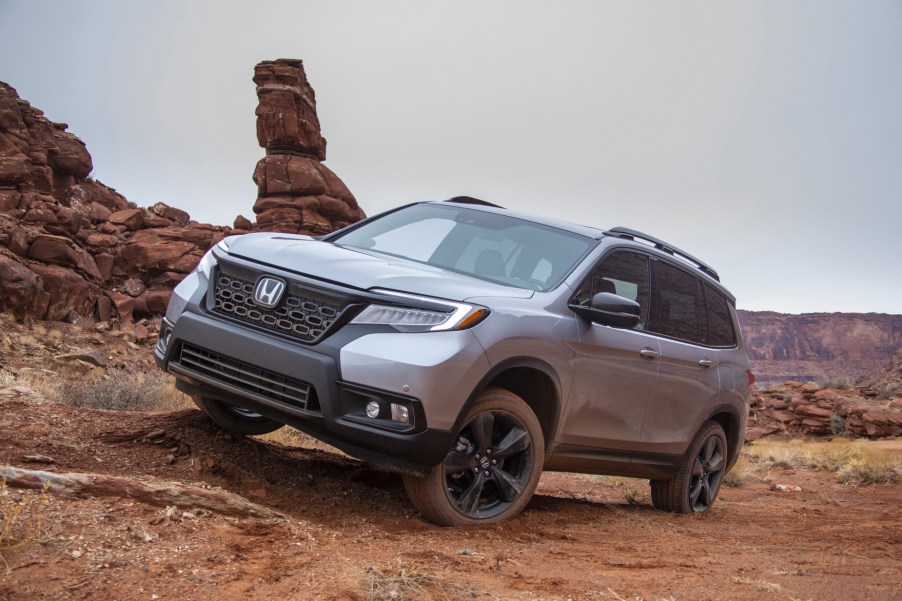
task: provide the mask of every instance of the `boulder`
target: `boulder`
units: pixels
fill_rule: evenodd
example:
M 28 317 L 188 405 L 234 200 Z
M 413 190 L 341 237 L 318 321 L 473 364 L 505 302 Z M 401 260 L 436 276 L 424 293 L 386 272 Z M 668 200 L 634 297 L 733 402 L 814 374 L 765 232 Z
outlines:
M 96 281 L 100 281 L 103 279 L 93 259 L 89 254 L 65 237 L 42 234 L 36 237 L 29 248 L 28 257 L 33 260 L 72 267 L 77 269 Z
M 42 319 L 47 309 L 49 298 L 43 288 L 43 284 L 40 277 L 17 260 L 0 253 L 0 311 L 11 313 L 21 320 L 27 317 L 32 318 Z
M 139 209 L 124 209 L 126 210 L 117 211 L 113 213 L 108 217 L 108 221 L 112 224 L 125 226 L 130 231 L 135 231 L 141 229 L 144 224 L 144 218 L 143 211 Z
M 72 134 L 64 131 L 54 130 L 53 134 L 55 146 L 48 151 L 48 161 L 54 172 L 71 175 L 77 178 L 85 178 L 89 175 L 93 168 L 91 157 L 82 141 Z
M 49 296 L 49 300 L 46 312 L 41 318 L 52 321 L 64 321 L 73 313 L 80 315 L 90 315 L 96 302 L 97 289 L 73 270 L 60 265 L 50 265 L 34 264 L 30 268 L 41 277 L 44 289 Z
M 177 208 L 171 207 L 162 202 L 158 202 L 148 209 L 150 212 L 158 216 L 170 220 L 174 225 L 184 226 L 190 221 L 190 217 L 187 212 Z

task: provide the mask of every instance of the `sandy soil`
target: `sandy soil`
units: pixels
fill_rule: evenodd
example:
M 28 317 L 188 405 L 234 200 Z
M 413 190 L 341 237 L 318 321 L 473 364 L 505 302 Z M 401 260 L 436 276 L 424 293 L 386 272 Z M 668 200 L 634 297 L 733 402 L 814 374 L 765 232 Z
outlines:
M 224 434 L 193 409 L 167 413 L 117 412 L 77 408 L 51 403 L 9 386 L 0 386 L 0 464 L 59 472 L 89 472 L 221 488 L 287 515 L 287 520 L 266 520 L 230 517 L 206 510 L 156 506 L 127 498 L 107 497 L 76 499 L 12 489 L 2 492 L 0 507 L 27 507 L 21 517 L 40 516 L 40 530 L 29 545 L 0 551 L 0 599 L 563 599 L 900 599 L 902 592 L 902 485 L 843 487 L 828 473 L 771 469 L 772 484 L 750 476 L 740 488 L 725 488 L 709 515 L 683 517 L 657 512 L 648 503 L 647 482 L 549 473 L 544 475 L 537 495 L 522 515 L 508 523 L 478 528 L 438 528 L 421 521 L 406 499 L 399 478 L 321 448 L 306 448 Z M 774 482 L 801 487 L 801 493 L 772 490 Z

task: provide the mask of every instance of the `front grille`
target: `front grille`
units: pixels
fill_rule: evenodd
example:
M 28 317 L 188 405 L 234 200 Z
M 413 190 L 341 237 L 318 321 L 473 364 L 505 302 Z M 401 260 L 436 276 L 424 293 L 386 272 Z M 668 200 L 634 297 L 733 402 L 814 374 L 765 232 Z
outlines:
M 174 363 L 182 368 L 180 371 L 191 373 L 205 379 L 211 379 L 249 393 L 253 396 L 261 397 L 298 408 L 306 411 L 319 412 L 320 408 L 314 389 L 308 383 L 192 345 L 183 343 L 175 356 Z
M 214 288 L 213 311 L 260 328 L 276 332 L 307 343 L 317 342 L 334 323 L 342 311 L 341 306 L 299 294 L 295 287 L 291 287 L 279 306 L 270 310 L 259 306 L 253 301 L 254 281 L 221 272 L 216 277 L 216 283 Z

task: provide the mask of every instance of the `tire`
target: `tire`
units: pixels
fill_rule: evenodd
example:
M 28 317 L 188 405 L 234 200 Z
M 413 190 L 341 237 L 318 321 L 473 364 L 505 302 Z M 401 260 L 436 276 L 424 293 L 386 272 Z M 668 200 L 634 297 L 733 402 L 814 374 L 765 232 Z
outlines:
M 269 433 L 281 428 L 284 424 L 272 420 L 250 410 L 206 397 L 195 396 L 193 399 L 196 405 L 202 410 L 219 426 L 229 432 L 245 435 L 257 435 Z
M 542 430 L 534 413 L 520 397 L 504 389 L 490 388 L 481 394 L 464 419 L 457 441 L 444 460 L 425 477 L 403 476 L 405 488 L 412 503 L 426 520 L 442 526 L 492 523 L 510 518 L 521 512 L 529 501 L 539 481 L 544 461 L 544 442 Z
M 677 472 L 673 477 L 667 480 L 651 480 L 651 496 L 654 507 L 660 510 L 684 514 L 707 512 L 715 501 L 721 485 L 727 464 L 727 442 L 723 428 L 715 422 L 709 421 L 704 424 L 693 440 L 683 457 Z

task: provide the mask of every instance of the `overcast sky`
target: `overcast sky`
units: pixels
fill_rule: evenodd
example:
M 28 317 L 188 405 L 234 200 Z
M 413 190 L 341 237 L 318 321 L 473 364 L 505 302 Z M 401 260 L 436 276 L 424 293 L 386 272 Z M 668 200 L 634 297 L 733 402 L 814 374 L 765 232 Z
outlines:
M 0 0 L 0 79 L 85 142 L 94 159 L 94 176 L 143 207 L 159 201 L 188 210 L 198 221 L 230 225 L 238 213 L 251 217 L 256 191 L 251 172 L 264 153 L 255 136 L 253 67 L 259 60 L 301 58 L 315 93 L 328 154 L 326 164 L 345 181 L 369 215 L 413 201 L 469 194 L 512 208 L 602 227 L 628 226 L 667 240 L 715 266 L 744 309 L 790 312 L 850 311 L 902 313 L 902 0 L 873 1 L 671 2 L 510 2 L 103 1 Z

